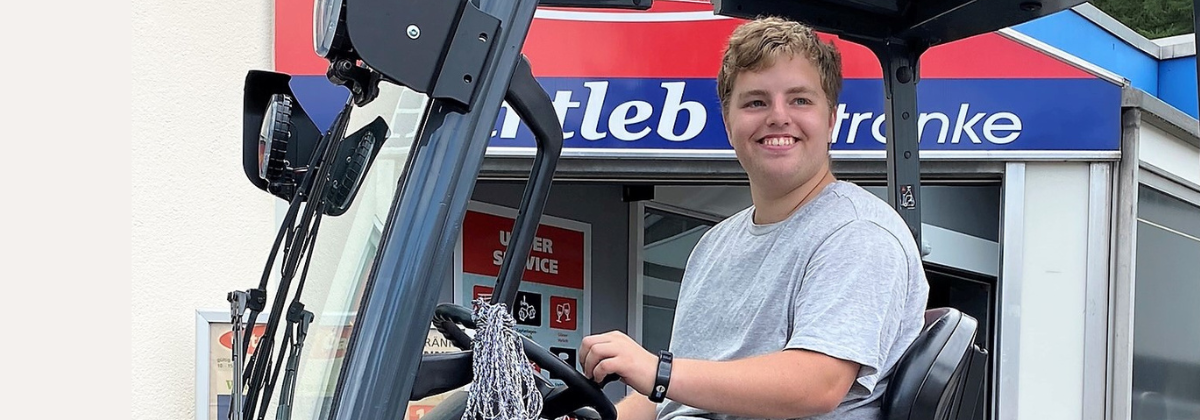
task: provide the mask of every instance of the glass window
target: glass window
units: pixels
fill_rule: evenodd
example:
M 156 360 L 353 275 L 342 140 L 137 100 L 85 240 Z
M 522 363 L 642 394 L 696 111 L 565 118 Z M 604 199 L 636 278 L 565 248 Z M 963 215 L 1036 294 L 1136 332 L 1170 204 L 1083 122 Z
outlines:
M 1200 322 L 1200 249 L 1200 207 L 1142 185 L 1139 191 L 1135 276 L 1132 416 L 1133 420 L 1200 419 Z
M 346 346 L 351 335 L 358 310 L 366 293 L 369 268 L 378 252 L 383 226 L 394 202 L 397 184 L 409 155 L 416 131 L 428 102 L 424 95 L 395 84 L 381 81 L 379 97 L 368 105 L 354 108 L 347 126 L 347 133 L 351 133 L 380 117 L 389 124 L 388 136 L 374 162 L 368 170 L 351 207 L 342 216 L 322 218 L 313 248 L 311 260 L 300 264 L 307 265 L 302 301 L 314 317 L 296 371 L 292 419 L 329 419 L 332 399 L 345 360 Z M 276 390 L 271 403 L 277 404 L 280 391 Z
M 647 207 L 644 214 L 643 272 L 641 280 L 643 285 L 642 345 L 648 350 L 655 353 L 669 346 L 676 302 L 688 257 L 698 241 L 715 223 L 661 210 Z

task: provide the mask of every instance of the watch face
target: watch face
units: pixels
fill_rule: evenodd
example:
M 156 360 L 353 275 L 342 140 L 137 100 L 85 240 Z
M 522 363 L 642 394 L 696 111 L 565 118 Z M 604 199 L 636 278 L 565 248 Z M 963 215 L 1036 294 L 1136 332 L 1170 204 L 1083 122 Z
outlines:
M 651 402 L 660 403 L 665 399 L 666 387 L 667 386 L 659 384 L 654 387 L 652 391 L 648 397 Z
M 313 31 L 314 49 L 317 55 L 325 57 L 329 54 L 336 32 L 342 6 L 343 0 L 316 0 L 314 3 L 313 22 Z

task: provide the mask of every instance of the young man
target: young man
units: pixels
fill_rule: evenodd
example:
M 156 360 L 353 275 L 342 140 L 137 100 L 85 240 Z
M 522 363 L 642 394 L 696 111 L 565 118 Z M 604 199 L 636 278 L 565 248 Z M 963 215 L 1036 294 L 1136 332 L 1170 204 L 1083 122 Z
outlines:
M 620 331 L 585 337 L 579 358 L 584 374 L 597 379 L 613 373 L 638 392 L 618 404 L 618 420 L 796 418 L 879 419 L 881 399 L 891 370 L 922 328 L 928 289 L 918 249 L 904 222 L 885 202 L 853 184 L 836 180 L 829 169 L 829 149 L 841 83 L 841 57 L 832 44 L 822 43 L 810 27 L 776 18 L 765 18 L 743 24 L 731 35 L 718 77 L 718 92 L 729 140 L 750 181 L 753 206 L 717 224 L 699 241 L 687 264 L 676 311 L 670 354 L 652 355 Z

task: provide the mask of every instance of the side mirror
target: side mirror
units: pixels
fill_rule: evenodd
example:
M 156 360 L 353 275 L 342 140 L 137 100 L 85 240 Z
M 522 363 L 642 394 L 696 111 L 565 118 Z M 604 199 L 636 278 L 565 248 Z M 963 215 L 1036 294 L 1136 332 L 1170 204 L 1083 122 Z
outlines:
M 244 171 L 251 184 L 284 200 L 291 201 L 304 171 L 311 161 L 315 149 L 321 137 L 321 133 L 296 99 L 290 87 L 290 75 L 266 71 L 252 70 L 247 74 L 244 92 L 243 163 Z
M 328 176 L 328 187 L 325 194 L 326 206 L 323 211 L 327 216 L 339 216 L 345 213 L 353 201 L 371 165 L 374 161 L 388 135 L 389 128 L 382 117 L 376 117 L 373 121 L 348 136 L 340 142 Z

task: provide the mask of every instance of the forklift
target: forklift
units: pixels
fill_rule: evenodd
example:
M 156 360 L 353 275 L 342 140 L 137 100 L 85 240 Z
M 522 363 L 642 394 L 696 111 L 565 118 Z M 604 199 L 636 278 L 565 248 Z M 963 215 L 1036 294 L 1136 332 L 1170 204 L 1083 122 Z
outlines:
M 533 133 L 537 147 L 521 203 L 488 305 L 512 308 L 563 146 L 563 131 L 551 100 L 521 50 L 538 6 L 646 11 L 654 0 L 316 0 L 313 15 L 314 51 L 328 62 L 327 79 L 351 93 L 327 131 L 318 128 L 291 90 L 288 74 L 254 70 L 245 77 L 243 166 L 249 182 L 289 204 L 257 287 L 228 293 L 234 333 L 230 420 L 262 419 L 273 409 L 276 419 L 392 419 L 404 417 L 409 402 L 440 394 L 452 394 L 426 415 L 431 420 L 460 420 L 468 409 L 467 392 L 459 391 L 475 379 L 479 310 L 437 301 L 443 274 L 448 272 L 467 208 L 501 105 L 506 104 Z M 916 91 L 922 54 L 932 47 L 1018 24 L 1073 7 L 1082 0 L 712 0 L 713 14 L 745 19 L 768 15 L 785 17 L 871 49 L 883 68 L 886 128 L 887 198 L 920 244 L 921 204 Z M 974 343 L 979 322 L 955 308 L 928 309 L 925 328 L 897 365 L 882 405 L 886 419 L 975 419 L 983 412 L 982 381 L 989 354 Z M 616 409 L 602 388 L 617 377 L 593 381 L 534 341 L 520 337 L 519 352 L 560 381 L 538 380 L 524 390 L 539 397 L 538 417 L 616 420 Z M 340 244 L 339 220 L 352 218 L 363 190 L 388 189 L 390 201 L 371 203 L 382 211 L 382 228 L 367 251 Z M 318 285 L 323 274 L 309 275 L 312 261 L 356 259 L 367 268 L 347 276 L 354 284 Z M 461 352 L 422 354 L 431 325 Z M 316 336 L 332 327 L 345 346 L 320 341 Z M 253 329 L 266 326 L 249 355 Z

